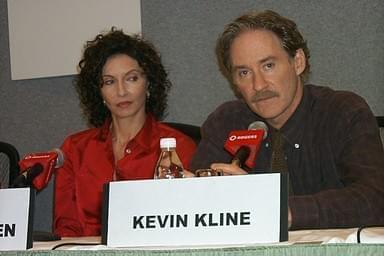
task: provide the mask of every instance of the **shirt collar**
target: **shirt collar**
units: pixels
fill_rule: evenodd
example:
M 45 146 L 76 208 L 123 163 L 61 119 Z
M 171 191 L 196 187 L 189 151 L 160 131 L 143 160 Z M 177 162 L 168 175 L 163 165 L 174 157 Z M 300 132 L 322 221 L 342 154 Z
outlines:
M 143 126 L 138 133 L 130 142 L 131 143 L 133 142 L 138 144 L 145 150 L 149 150 L 151 145 L 152 138 L 152 133 L 154 129 L 154 125 L 156 124 L 156 120 L 154 116 L 151 114 L 147 114 L 147 116 L 145 122 Z M 110 127 L 111 125 L 111 118 L 107 118 L 103 125 L 100 127 L 100 131 L 98 137 L 99 140 L 105 142 L 111 137 Z
M 110 131 L 111 119 L 112 118 L 108 117 L 100 128 L 100 130 L 99 134 L 97 138 L 101 141 L 106 141 L 110 135 Z
M 299 142 L 303 134 L 304 122 L 302 121 L 309 119 L 310 106 L 313 100 L 309 92 L 306 84 L 303 88 L 303 95 L 301 100 L 297 108 L 293 114 L 282 127 L 281 130 L 287 142 L 293 145 L 294 144 Z
M 140 145 L 144 150 L 150 150 L 152 139 L 152 135 L 155 128 L 154 127 L 156 123 L 156 121 L 155 117 L 151 114 L 147 114 L 147 116 L 145 122 L 143 126 L 138 133 L 132 140 L 131 142 L 133 142 L 133 141 Z

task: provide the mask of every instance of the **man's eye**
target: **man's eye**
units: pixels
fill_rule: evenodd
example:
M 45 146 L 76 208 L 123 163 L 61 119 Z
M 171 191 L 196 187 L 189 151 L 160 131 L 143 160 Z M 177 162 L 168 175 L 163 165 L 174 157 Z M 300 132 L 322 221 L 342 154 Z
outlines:
M 244 77 L 248 75 L 249 73 L 249 71 L 247 70 L 243 70 L 239 71 L 239 77 Z
M 274 63 L 266 63 L 264 66 L 265 69 L 268 70 L 272 69 L 275 65 Z

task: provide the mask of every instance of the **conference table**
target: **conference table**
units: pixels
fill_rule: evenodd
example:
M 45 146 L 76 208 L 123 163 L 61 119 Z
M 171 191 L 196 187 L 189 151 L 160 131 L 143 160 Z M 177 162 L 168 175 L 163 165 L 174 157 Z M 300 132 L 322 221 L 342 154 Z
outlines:
M 191 255 L 195 256 L 204 255 L 212 256 L 223 255 L 245 256 L 252 255 L 266 255 L 270 256 L 279 255 L 327 255 L 331 256 L 350 255 L 362 255 L 366 256 L 371 255 L 384 255 L 384 227 L 370 227 L 358 232 L 358 228 L 341 229 L 307 230 L 289 231 L 289 241 L 270 244 L 258 244 L 228 245 L 189 247 L 184 246 L 170 247 L 146 247 L 124 248 L 111 248 L 101 244 L 101 237 L 63 238 L 57 241 L 43 242 L 33 242 L 33 248 L 23 251 L 0 251 L 0 256 L 23 255 L 56 255 L 61 256 L 84 255 L 95 255 L 100 256 L 109 255 L 120 256 L 118 255 L 147 256 L 155 255 L 158 256 L 166 255 L 171 256 L 184 256 Z M 360 234 L 359 240 L 358 233 Z

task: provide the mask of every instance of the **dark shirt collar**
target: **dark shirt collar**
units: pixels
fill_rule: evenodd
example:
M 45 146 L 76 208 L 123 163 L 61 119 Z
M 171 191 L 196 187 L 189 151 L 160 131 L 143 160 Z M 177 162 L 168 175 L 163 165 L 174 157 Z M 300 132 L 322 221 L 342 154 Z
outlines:
M 302 120 L 306 120 L 309 118 L 310 106 L 312 103 L 313 99 L 310 94 L 307 87 L 309 85 L 303 85 L 303 95 L 301 100 L 296 110 L 283 126 L 281 130 L 287 142 L 292 145 L 299 142 L 302 137 L 304 128 Z

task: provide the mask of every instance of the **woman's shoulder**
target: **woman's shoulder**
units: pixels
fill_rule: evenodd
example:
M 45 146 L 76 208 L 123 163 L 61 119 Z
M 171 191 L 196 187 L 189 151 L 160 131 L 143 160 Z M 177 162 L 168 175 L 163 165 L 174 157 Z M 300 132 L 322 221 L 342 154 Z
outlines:
M 66 144 L 77 145 L 81 145 L 95 139 L 100 139 L 102 135 L 102 133 L 101 128 L 89 128 L 74 133 L 66 137 L 66 138 L 64 141 L 64 145 Z
M 71 138 L 73 140 L 81 139 L 87 137 L 94 137 L 100 134 L 100 128 L 88 128 L 71 134 L 66 138 Z

